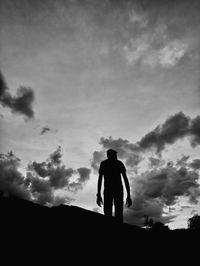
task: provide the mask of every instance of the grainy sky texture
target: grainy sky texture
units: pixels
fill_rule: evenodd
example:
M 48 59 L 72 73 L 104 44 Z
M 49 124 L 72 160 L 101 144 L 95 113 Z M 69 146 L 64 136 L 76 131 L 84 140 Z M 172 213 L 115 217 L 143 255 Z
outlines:
M 145 215 L 167 223 L 172 227 L 186 227 L 188 217 L 200 211 L 198 199 L 200 194 L 199 186 L 200 102 L 200 2 L 196 0 L 185 1 L 143 0 L 134 1 L 101 0 L 0 0 L 0 150 L 4 155 L 11 151 L 21 160 L 19 165 L 15 162 L 14 171 L 22 184 L 22 174 L 26 180 L 23 189 L 30 189 L 30 198 L 46 204 L 53 204 L 59 202 L 73 203 L 89 209 L 96 208 L 95 200 L 98 165 L 105 156 L 105 150 L 111 147 L 117 149 L 119 157 L 126 165 L 132 191 L 133 205 L 130 209 L 125 209 L 125 218 L 128 222 L 142 224 Z M 1 156 L 1 169 L 17 158 Z M 60 161 L 52 167 L 52 154 L 57 154 Z M 5 175 L 0 180 L 4 185 Z

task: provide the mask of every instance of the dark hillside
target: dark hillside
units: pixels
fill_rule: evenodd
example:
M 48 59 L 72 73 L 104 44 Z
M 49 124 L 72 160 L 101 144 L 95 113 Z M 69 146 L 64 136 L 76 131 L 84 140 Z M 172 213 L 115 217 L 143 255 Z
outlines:
M 177 256 L 181 251 L 182 256 L 188 256 L 192 252 L 196 254 L 195 251 L 198 247 L 199 233 L 190 231 L 186 229 L 179 230 L 149 231 L 139 227 L 127 224 L 117 224 L 113 218 L 109 220 L 104 215 L 100 214 L 74 206 L 61 205 L 57 207 L 50 208 L 38 205 L 32 202 L 14 198 L 0 198 L 0 204 L 1 226 L 1 243 L 10 250 L 18 248 L 30 256 L 34 255 L 35 259 L 40 254 L 44 255 L 47 251 L 49 255 L 45 258 L 49 260 L 50 256 L 56 257 L 60 254 L 72 254 L 78 257 L 88 253 L 97 254 L 101 258 L 107 256 L 121 257 L 125 254 L 133 254 L 137 259 L 139 258 L 146 263 L 148 258 L 151 262 L 157 256 L 165 256 L 169 259 L 168 253 L 170 248 L 170 256 Z M 189 258 L 194 260 L 194 257 Z

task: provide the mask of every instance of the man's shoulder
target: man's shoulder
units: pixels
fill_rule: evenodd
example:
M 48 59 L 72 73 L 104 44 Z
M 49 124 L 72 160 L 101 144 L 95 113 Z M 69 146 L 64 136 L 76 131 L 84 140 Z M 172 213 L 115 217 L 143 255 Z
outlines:
M 104 159 L 106 160 L 101 161 L 101 165 L 104 165 L 108 163 L 108 159 Z
M 99 169 L 99 173 L 104 173 L 108 167 L 110 165 L 106 162 L 109 160 L 104 160 L 102 161 L 101 161 Z
M 108 166 L 108 160 L 103 160 L 105 161 L 101 161 L 100 166 L 101 168 L 106 166 L 107 164 Z
M 118 166 L 119 167 L 120 167 L 121 172 L 126 172 L 126 168 L 123 162 L 119 160 L 117 160 Z
M 117 163 L 121 165 L 125 165 L 124 164 L 121 160 L 117 160 Z
M 102 165 L 106 164 L 110 164 L 112 162 L 108 159 L 106 159 L 101 162 Z M 125 165 L 124 164 L 121 160 L 116 159 L 118 160 L 114 161 L 116 163 L 121 165 Z

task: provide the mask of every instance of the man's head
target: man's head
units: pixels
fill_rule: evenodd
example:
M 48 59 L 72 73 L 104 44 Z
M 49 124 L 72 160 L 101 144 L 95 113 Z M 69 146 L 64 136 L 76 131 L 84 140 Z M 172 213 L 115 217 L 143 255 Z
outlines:
M 112 160 L 116 160 L 117 158 L 117 151 L 113 150 L 114 149 L 110 149 L 108 150 L 107 151 L 107 158 Z

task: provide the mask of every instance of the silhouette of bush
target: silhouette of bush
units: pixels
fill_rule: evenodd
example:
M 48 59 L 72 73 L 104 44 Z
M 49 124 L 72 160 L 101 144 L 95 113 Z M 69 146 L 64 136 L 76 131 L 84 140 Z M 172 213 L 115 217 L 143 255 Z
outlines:
M 154 222 L 151 227 L 151 230 L 154 231 L 168 231 L 169 229 L 169 227 L 161 222 Z
M 145 218 L 144 224 L 145 228 L 151 231 L 165 231 L 169 230 L 169 227 L 164 224 L 163 223 L 158 221 L 156 223 L 151 217 L 150 220 L 148 216 L 144 216 Z
M 200 230 L 200 216 L 197 214 L 194 215 L 194 216 L 188 219 L 188 229 L 193 230 Z

